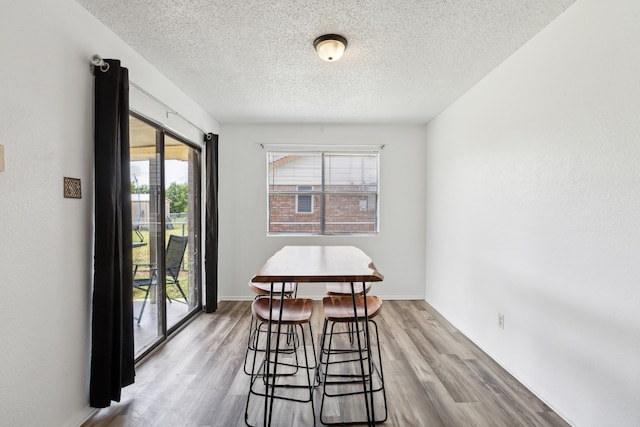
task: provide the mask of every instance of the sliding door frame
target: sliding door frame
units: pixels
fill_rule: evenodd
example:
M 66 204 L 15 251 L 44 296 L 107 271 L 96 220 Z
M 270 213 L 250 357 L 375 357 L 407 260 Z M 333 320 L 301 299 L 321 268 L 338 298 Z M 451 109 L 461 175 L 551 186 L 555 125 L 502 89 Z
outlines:
M 202 250 L 202 187 L 203 147 L 178 134 L 159 123 L 136 111 L 130 110 L 130 116 L 135 118 L 155 129 L 156 135 L 156 154 L 159 154 L 158 162 L 160 166 L 160 195 L 159 200 L 165 200 L 166 195 L 165 182 L 165 141 L 167 136 L 183 144 L 197 153 L 197 162 L 193 162 L 196 166 L 193 176 L 189 178 L 189 182 L 195 184 L 195 188 L 189 187 L 189 195 L 194 190 L 193 199 L 196 209 L 191 213 L 194 217 L 193 221 L 194 241 L 191 245 L 194 255 L 195 265 L 191 273 L 196 274 L 194 279 L 197 286 L 197 303 L 185 316 L 169 327 L 167 326 L 168 322 L 165 297 L 166 293 L 166 268 L 158 268 L 157 274 L 158 288 L 158 300 L 164 302 L 158 305 L 160 326 L 162 334 L 138 355 L 134 358 L 136 363 L 140 362 L 145 357 L 203 310 L 203 299 L 204 285 L 202 279 L 202 267 L 203 263 Z M 165 203 L 159 203 L 160 223 L 160 242 L 166 242 L 167 213 L 165 209 Z M 159 267 L 163 267 L 165 260 L 159 260 Z M 164 249 L 158 252 L 164 257 Z

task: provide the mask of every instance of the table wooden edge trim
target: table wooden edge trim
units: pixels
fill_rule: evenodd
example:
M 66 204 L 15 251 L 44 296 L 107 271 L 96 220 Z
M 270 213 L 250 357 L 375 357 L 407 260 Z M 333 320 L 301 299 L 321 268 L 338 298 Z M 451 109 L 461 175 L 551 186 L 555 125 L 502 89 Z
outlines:
M 314 276 L 294 275 L 268 276 L 256 275 L 251 280 L 252 282 L 263 283 L 269 283 L 294 282 L 303 283 L 326 282 L 352 282 L 356 283 L 367 282 L 380 282 L 384 280 L 384 276 L 378 272 L 377 274 L 362 276 Z

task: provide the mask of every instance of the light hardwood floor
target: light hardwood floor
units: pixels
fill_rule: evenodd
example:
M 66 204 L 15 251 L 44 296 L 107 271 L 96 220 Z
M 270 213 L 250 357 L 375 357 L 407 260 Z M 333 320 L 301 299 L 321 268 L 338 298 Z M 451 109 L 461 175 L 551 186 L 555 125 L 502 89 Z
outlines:
M 379 328 L 389 413 L 385 426 L 469 427 L 569 426 L 561 418 L 454 328 L 424 301 L 384 301 L 381 314 L 376 318 Z M 243 426 L 248 380 L 242 369 L 250 316 L 250 302 L 221 302 L 217 313 L 200 315 L 186 328 L 137 369 L 136 383 L 124 389 L 122 401 L 100 411 L 84 425 L 97 427 L 148 426 L 172 427 L 177 426 Z M 274 413 L 273 426 L 296 426 L 313 425 L 309 412 L 302 404 L 278 402 L 281 409 Z M 317 336 L 322 330 L 322 304 L 318 300 L 314 305 L 313 328 Z M 316 424 L 319 425 L 320 390 L 316 390 Z

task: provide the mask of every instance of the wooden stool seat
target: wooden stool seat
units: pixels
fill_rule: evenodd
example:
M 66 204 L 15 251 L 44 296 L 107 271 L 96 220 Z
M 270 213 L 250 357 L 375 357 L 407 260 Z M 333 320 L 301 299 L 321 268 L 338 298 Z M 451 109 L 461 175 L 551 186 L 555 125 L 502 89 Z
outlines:
M 326 293 L 329 295 L 352 295 L 351 282 L 337 282 L 333 283 L 326 283 Z M 360 283 L 354 283 L 354 290 L 356 294 L 363 294 L 363 283 L 359 282 Z M 369 292 L 371 288 L 371 282 L 365 282 L 365 293 Z
M 271 288 L 271 283 L 266 283 L 250 282 L 248 283 L 250 290 L 259 296 L 269 296 Z M 285 295 L 292 295 L 295 290 L 295 284 L 288 282 L 284 284 L 284 291 Z M 282 291 L 283 287 L 283 283 L 273 283 L 273 296 L 279 296 Z
M 326 320 L 334 322 L 356 322 L 353 307 L 353 300 L 351 296 L 331 296 L 323 298 L 323 307 Z M 366 296 L 368 320 L 378 315 L 381 310 L 382 304 L 382 300 L 376 296 Z M 356 301 L 357 315 L 360 320 L 364 319 L 365 315 L 364 310 L 364 296 L 357 296 Z
M 313 309 L 313 300 L 305 298 L 294 298 L 283 300 L 282 318 L 281 323 L 287 325 L 307 323 L 310 321 Z M 260 298 L 253 301 L 252 306 L 252 313 L 261 322 L 269 322 L 269 298 Z M 273 322 L 277 322 L 280 314 L 280 300 L 273 299 L 272 314 L 271 318 Z

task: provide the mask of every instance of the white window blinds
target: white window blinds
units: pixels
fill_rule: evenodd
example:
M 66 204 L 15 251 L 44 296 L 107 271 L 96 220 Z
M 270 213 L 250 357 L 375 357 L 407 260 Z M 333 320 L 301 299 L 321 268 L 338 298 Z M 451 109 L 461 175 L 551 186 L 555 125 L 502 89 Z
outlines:
M 378 233 L 379 185 L 379 155 L 378 151 L 364 152 L 325 152 L 267 151 L 268 173 L 268 234 L 304 234 L 308 235 L 341 234 L 374 234 Z

